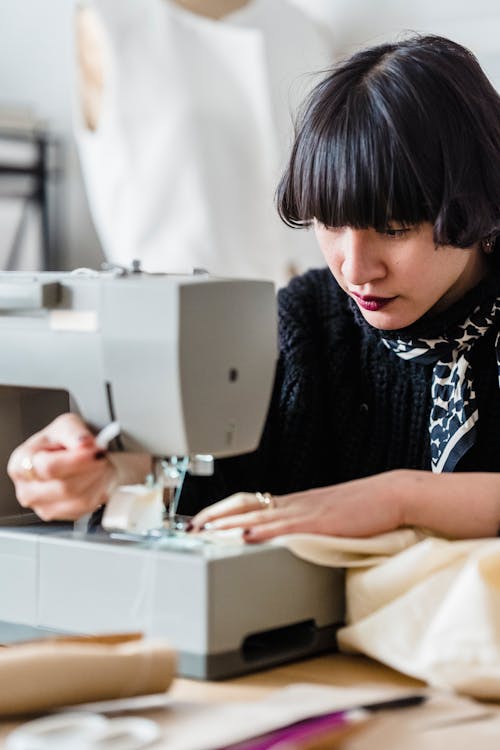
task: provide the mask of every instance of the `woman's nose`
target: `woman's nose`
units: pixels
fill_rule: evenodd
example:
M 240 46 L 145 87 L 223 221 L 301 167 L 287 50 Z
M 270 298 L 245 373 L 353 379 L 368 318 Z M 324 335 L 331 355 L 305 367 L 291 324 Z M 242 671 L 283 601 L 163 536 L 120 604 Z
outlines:
M 341 265 L 342 274 L 349 285 L 356 286 L 362 286 L 373 281 L 384 277 L 387 272 L 371 235 L 370 230 L 346 228 L 345 232 L 342 238 L 342 249 L 343 259 Z

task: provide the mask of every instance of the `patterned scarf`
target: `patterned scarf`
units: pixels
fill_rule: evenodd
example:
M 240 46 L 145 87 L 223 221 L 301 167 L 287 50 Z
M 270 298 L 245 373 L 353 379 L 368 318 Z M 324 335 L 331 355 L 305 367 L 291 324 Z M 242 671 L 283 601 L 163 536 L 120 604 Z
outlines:
M 476 425 L 479 417 L 470 359 L 473 346 L 500 318 L 500 296 L 491 304 L 478 306 L 464 323 L 455 326 L 446 337 L 431 339 L 415 338 L 405 340 L 401 338 L 391 339 L 381 338 L 385 345 L 403 359 L 434 365 L 431 390 L 432 402 L 429 425 L 432 471 L 437 473 L 453 471 L 457 463 L 475 442 Z M 500 332 L 497 332 L 495 344 L 498 376 L 500 385 Z

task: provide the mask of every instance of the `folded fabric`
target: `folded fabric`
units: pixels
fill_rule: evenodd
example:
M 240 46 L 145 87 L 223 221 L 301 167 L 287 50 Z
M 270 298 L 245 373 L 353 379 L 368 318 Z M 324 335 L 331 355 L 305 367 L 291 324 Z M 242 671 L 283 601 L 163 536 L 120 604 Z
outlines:
M 352 540 L 310 535 L 294 535 L 276 540 L 299 556 L 317 564 L 347 567 L 346 592 L 346 626 L 338 632 L 339 648 L 347 652 L 361 652 L 413 677 L 423 680 L 434 686 L 449 689 L 482 699 L 500 699 L 500 539 L 454 541 L 426 535 L 421 531 L 403 530 L 366 540 Z
M 85 702 L 164 692 L 169 686 L 175 674 L 176 659 L 173 649 L 164 641 L 144 639 L 139 635 L 111 635 L 99 637 L 87 637 L 57 638 L 14 645 L 0 649 L 0 716 L 43 711 L 53 708 Z

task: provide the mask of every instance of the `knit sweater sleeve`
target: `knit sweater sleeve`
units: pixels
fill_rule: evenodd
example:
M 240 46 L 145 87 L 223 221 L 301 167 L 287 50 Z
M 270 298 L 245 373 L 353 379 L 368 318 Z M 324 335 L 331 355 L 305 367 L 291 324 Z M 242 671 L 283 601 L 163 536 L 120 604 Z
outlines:
M 351 436 L 356 433 L 360 398 L 359 333 L 345 295 L 328 269 L 316 269 L 295 279 L 280 295 L 280 336 L 283 371 L 278 414 L 281 448 L 274 462 L 276 492 L 293 492 L 336 483 L 350 477 L 349 468 L 344 456 L 351 453 Z

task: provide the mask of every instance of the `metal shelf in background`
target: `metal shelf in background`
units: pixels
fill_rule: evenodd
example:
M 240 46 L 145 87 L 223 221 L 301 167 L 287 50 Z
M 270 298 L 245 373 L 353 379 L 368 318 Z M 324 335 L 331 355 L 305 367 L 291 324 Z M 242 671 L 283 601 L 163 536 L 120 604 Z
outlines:
M 58 170 L 55 164 L 58 145 L 56 140 L 45 128 L 38 126 L 12 127 L 0 125 L 0 200 L 18 200 L 22 203 L 21 213 L 10 248 L 7 252 L 3 270 L 15 270 L 18 266 L 31 212 L 36 211 L 39 217 L 40 227 L 40 258 L 41 270 L 53 270 L 57 265 L 50 215 L 49 181 L 56 177 Z

